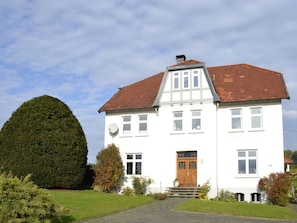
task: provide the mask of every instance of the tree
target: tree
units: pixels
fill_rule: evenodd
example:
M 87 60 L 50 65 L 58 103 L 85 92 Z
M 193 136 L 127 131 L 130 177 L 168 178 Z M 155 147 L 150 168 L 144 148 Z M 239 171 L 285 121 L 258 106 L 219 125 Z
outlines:
M 45 95 L 46 96 L 37 97 L 25 102 L 14 112 L 10 118 L 4 125 L 0 133 L 0 165 L 4 170 L 11 171 L 16 177 L 23 177 L 28 174 L 32 174 L 32 180 L 39 186 L 45 188 L 61 188 L 74 189 L 79 187 L 83 182 L 86 170 L 87 154 L 87 145 L 85 136 L 82 127 L 67 105 L 55 98 Z
M 102 188 L 102 190 L 108 192 L 112 189 L 116 189 L 120 185 L 120 181 L 121 179 L 124 175 L 124 168 L 118 146 L 117 148 L 114 144 L 110 144 L 112 145 L 109 145 L 104 149 L 99 152 L 96 158 L 97 158 L 97 162 L 95 166 L 95 179 L 94 184 Z

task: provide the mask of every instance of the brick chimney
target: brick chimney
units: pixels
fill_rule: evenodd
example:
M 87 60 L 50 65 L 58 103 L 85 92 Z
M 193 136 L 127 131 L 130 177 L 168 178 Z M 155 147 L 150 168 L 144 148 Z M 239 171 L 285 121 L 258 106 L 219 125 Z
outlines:
M 176 55 L 176 60 L 177 64 L 184 62 L 186 60 L 186 56 L 184 55 Z

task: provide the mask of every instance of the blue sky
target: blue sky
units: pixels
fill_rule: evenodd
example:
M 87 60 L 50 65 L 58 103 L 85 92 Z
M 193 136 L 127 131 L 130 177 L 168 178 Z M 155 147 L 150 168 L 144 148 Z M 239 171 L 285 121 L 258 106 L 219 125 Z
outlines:
M 246 63 L 282 72 L 292 99 L 283 101 L 284 139 L 286 149 L 297 150 L 297 13 L 297 1 L 289 0 L 276 1 L 266 0 L 247 0 L 243 1 L 223 0 L 204 1 L 196 0 L 179 1 L 165 0 L 130 1 L 66 0 L 55 1 L 41 0 L 0 0 L 0 128 L 23 102 L 45 94 L 58 98 L 68 105 L 81 124 L 87 137 L 89 153 L 88 158 L 89 163 L 95 163 L 97 154 L 103 147 L 104 114 L 98 114 L 98 109 L 121 87 L 165 70 L 166 67 L 175 63 L 175 55 L 184 54 L 190 59 L 204 61 L 207 66 L 211 66 Z

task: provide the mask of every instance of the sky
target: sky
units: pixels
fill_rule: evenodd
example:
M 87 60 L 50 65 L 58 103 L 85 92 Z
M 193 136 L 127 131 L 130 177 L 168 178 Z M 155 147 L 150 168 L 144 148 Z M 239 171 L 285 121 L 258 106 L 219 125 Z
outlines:
M 211 0 L 207 1 L 197 0 L 176 1 L 168 0 L 115 0 L 111 1 L 95 0 L 61 0 L 57 1 L 41 0 L 0 0 L 0 128 L 8 121 L 14 111 L 26 101 L 38 96 L 47 95 L 57 98 L 67 104 L 81 124 L 86 136 L 88 145 L 88 163 L 95 163 L 97 154 L 104 146 L 104 114 L 97 111 L 119 88 L 163 71 L 169 66 L 175 64 L 175 55 L 185 54 L 187 58 L 205 62 L 206 66 L 214 66 L 245 63 L 280 72 L 283 74 L 291 100 L 283 100 L 284 149 L 297 150 L 297 1 L 291 0 L 247 0 L 243 1 L 223 0 Z

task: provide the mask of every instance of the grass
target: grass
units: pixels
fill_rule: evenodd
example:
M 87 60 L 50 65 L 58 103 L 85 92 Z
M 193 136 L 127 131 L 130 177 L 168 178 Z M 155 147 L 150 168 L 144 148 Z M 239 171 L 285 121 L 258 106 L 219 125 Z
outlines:
M 56 222 L 70 222 L 77 221 L 89 218 L 102 216 L 136 207 L 155 201 L 152 197 L 144 196 L 131 197 L 114 194 L 109 194 L 96 192 L 91 190 L 78 191 L 60 190 L 49 190 L 50 194 L 52 194 L 53 199 L 60 205 L 71 210 L 66 216 L 62 216 L 60 221 L 57 220 Z
M 273 205 L 263 204 L 242 203 L 236 202 L 209 201 L 205 201 L 196 199 L 192 199 L 183 203 L 175 208 L 175 210 L 189 211 L 193 212 L 208 213 L 223 214 L 239 216 L 276 219 L 296 219 L 297 215 L 294 211 L 287 207 L 282 207 Z

